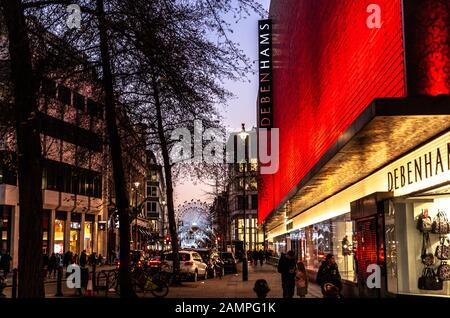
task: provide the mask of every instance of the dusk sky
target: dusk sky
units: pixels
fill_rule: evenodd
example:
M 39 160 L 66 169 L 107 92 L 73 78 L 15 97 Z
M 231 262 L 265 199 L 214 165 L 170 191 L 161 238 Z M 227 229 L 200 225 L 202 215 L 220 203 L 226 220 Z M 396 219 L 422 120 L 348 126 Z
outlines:
M 233 33 L 228 35 L 231 39 L 240 44 L 241 48 L 254 63 L 254 75 L 249 73 L 246 82 L 235 82 L 229 81 L 225 83 L 225 87 L 235 95 L 233 99 L 229 100 L 228 105 L 224 108 L 223 106 L 219 106 L 224 118 L 227 131 L 239 131 L 241 128 L 241 123 L 245 123 L 248 130 L 256 125 L 256 104 L 257 82 L 257 22 L 260 18 L 256 13 L 252 13 L 252 15 L 236 23 L 231 19 L 227 20 L 233 25 Z M 177 185 L 175 188 L 175 206 L 177 206 L 185 201 L 195 200 L 199 199 L 203 201 L 211 201 L 212 198 L 206 193 L 212 190 L 207 184 L 198 183 L 194 185 L 190 180 L 177 180 Z M 261 3 L 268 11 L 270 0 L 256 0 Z

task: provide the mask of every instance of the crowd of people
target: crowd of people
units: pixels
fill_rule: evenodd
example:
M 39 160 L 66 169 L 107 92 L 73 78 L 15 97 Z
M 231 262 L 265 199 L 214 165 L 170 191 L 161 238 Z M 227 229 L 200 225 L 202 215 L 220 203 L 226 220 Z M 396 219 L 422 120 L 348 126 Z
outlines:
M 100 254 L 98 256 L 95 252 L 90 254 L 88 257 L 86 250 L 83 250 L 81 254 L 79 255 L 68 250 L 65 254 L 59 253 L 51 253 L 51 255 L 45 254 L 43 256 L 43 268 L 45 276 L 52 277 L 56 277 L 56 274 L 59 267 L 67 268 L 71 264 L 76 264 L 83 268 L 89 266 L 87 265 L 94 266 L 92 265 L 100 266 L 104 265 L 105 258 Z
M 255 266 L 257 266 L 259 260 L 260 266 L 263 266 L 264 261 L 267 261 L 270 256 L 272 256 L 272 254 L 267 250 L 265 251 L 261 249 L 261 250 L 256 250 L 256 249 L 252 251 L 247 251 L 247 260 Z
M 304 262 L 295 260 L 295 254 L 293 251 L 289 251 L 285 254 L 281 254 L 278 265 L 278 271 L 281 275 L 283 295 L 283 298 L 293 298 L 296 289 L 297 291 L 297 296 L 304 298 L 308 292 L 308 280 L 306 268 Z M 320 266 L 317 273 L 316 282 L 320 287 L 324 298 L 342 298 L 342 289 L 343 287 L 340 274 L 333 254 L 328 254 Z

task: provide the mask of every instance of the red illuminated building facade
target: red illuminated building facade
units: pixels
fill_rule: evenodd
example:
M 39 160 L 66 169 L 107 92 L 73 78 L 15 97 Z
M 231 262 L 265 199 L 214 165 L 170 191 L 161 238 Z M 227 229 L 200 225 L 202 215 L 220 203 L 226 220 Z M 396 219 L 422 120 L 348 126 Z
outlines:
M 450 0 L 380 0 L 376 1 L 362 0 L 278 0 L 271 3 L 270 10 L 272 49 L 270 93 L 270 117 L 262 111 L 266 109 L 268 84 L 260 85 L 258 108 L 259 127 L 264 129 L 263 119 L 270 118 L 272 129 L 279 129 L 279 170 L 273 174 L 262 174 L 259 188 L 258 219 L 265 227 L 268 247 L 279 253 L 292 249 L 304 263 L 313 278 L 322 260 L 329 252 L 335 255 L 344 281 L 344 293 L 355 296 L 388 296 L 402 294 L 450 296 L 450 282 L 442 280 L 442 289 L 431 291 L 417 286 L 425 266 L 420 260 L 423 235 L 416 227 L 418 217 L 426 210 L 433 220 L 445 212 L 450 220 Z M 366 283 L 367 269 L 372 264 L 378 264 L 382 270 L 381 288 L 369 288 Z M 450 233 L 432 233 L 427 251 L 433 253 Z M 438 271 L 442 261 L 436 258 L 432 269 Z M 261 35 L 261 23 L 259 42 L 266 40 Z

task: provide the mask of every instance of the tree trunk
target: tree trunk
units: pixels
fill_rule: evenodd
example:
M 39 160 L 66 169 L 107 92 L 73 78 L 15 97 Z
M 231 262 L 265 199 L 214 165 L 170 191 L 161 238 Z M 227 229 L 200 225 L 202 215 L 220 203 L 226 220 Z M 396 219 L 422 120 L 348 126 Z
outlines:
M 122 298 L 126 298 L 137 297 L 132 287 L 129 273 L 130 255 L 130 210 L 128 194 L 125 187 L 126 183 L 124 172 L 121 145 L 117 124 L 116 108 L 111 67 L 108 41 L 103 0 L 97 0 L 97 12 L 98 16 L 100 40 L 101 60 L 103 75 L 103 83 L 105 94 L 105 109 L 107 129 L 109 137 L 109 145 L 111 154 L 116 204 L 118 210 L 120 227 L 119 229 L 120 237 L 120 263 L 119 274 L 120 294 Z
M 169 224 L 169 230 L 171 238 L 171 243 L 173 255 L 173 272 L 177 278 L 179 272 L 180 266 L 178 254 L 179 250 L 177 227 L 175 219 L 175 214 L 173 192 L 172 173 L 168 147 L 164 132 L 164 128 L 162 119 L 161 104 L 159 96 L 159 89 L 157 79 L 155 78 L 155 74 L 152 74 L 152 80 L 157 120 L 157 124 L 158 136 L 160 143 L 165 175 L 166 188 L 167 204 Z
M 19 239 L 18 298 L 45 298 L 42 270 L 42 176 L 40 132 L 40 126 L 38 116 L 37 91 L 32 69 L 32 62 L 27 29 L 21 1 L 17 0 L 1 0 L 3 14 L 8 30 L 9 50 L 11 65 L 11 77 L 14 87 L 15 109 L 15 116 L 18 162 L 17 168 L 18 174 L 20 218 L 19 227 Z

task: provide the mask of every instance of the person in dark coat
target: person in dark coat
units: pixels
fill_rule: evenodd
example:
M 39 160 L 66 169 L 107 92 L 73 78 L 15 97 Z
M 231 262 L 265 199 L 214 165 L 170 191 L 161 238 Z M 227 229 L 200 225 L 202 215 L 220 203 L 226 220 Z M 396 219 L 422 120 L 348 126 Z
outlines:
M 322 263 L 318 271 L 316 281 L 321 287 L 322 293 L 326 298 L 330 296 L 335 297 L 337 293 L 336 294 L 336 289 L 341 298 L 342 284 L 341 277 L 333 254 L 328 254 L 325 259 Z
M 68 251 L 64 254 L 63 259 L 63 266 L 66 267 L 71 263 L 72 256 L 72 252 L 70 251 Z
M 260 266 L 263 266 L 263 263 L 265 258 L 265 254 L 264 250 L 260 250 L 258 253 L 259 260 L 260 262 Z
M 49 279 L 52 275 L 55 276 L 57 267 L 57 261 L 56 254 L 54 253 L 52 253 L 49 260 L 48 271 Z
M 283 294 L 283 298 L 291 298 L 294 296 L 295 288 L 295 278 L 296 264 L 295 255 L 293 251 L 289 251 L 286 255 L 282 254 L 279 261 L 278 266 L 278 271 L 281 275 L 282 283 Z
M 83 250 L 81 254 L 79 263 L 80 267 L 85 267 L 87 264 L 87 255 L 85 250 Z
M 5 279 L 8 273 L 9 275 L 11 263 L 12 259 L 8 252 L 5 253 L 1 255 L 0 264 L 1 269 L 3 269 L 3 275 Z

